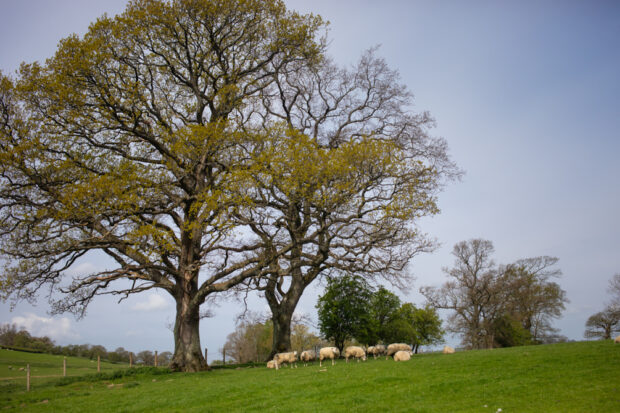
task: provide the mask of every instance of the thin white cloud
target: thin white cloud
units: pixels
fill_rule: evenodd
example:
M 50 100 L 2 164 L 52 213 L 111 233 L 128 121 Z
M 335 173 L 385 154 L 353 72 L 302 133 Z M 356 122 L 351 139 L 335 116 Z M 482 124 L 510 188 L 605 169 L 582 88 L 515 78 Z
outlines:
M 77 265 L 73 266 L 66 271 L 66 274 L 70 276 L 83 276 L 87 275 L 92 274 L 101 270 L 100 268 L 91 262 L 84 262 Z
M 153 311 L 167 309 L 169 305 L 165 298 L 157 294 L 152 294 L 148 296 L 147 301 L 140 302 L 135 304 L 131 309 L 138 311 Z
M 32 335 L 37 337 L 46 336 L 55 341 L 72 340 L 76 340 L 80 338 L 79 334 L 75 332 L 71 324 L 71 320 L 67 317 L 57 318 L 52 318 L 42 317 L 32 313 L 26 313 L 26 316 L 17 316 L 12 318 L 12 323 L 18 326 L 18 328 L 24 328 Z
M 125 336 L 128 337 L 142 337 L 144 333 L 143 332 L 142 330 L 129 330 L 131 331 L 126 331 Z

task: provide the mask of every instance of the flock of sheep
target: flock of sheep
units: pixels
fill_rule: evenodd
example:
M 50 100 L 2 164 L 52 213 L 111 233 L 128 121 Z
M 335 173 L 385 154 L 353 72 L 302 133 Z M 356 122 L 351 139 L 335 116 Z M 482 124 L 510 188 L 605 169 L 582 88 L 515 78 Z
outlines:
M 346 363 L 351 357 L 358 361 L 367 359 L 367 355 L 372 355 L 375 359 L 379 356 L 385 355 L 387 361 L 387 357 L 393 357 L 394 361 L 408 361 L 413 353 L 410 345 L 402 343 L 394 343 L 387 346 L 380 344 L 368 347 L 366 350 L 359 346 L 352 346 L 346 347 L 343 353 Z M 267 363 L 267 367 L 277 369 L 284 363 L 297 367 L 298 355 L 297 351 L 291 352 L 277 353 L 272 360 Z M 318 358 L 321 367 L 323 360 L 331 359 L 332 366 L 335 364 L 335 359 L 340 358 L 340 350 L 336 347 L 324 347 L 320 349 Z M 306 350 L 301 353 L 299 357 L 306 367 L 308 363 L 316 360 L 316 354 L 314 350 Z M 449 346 L 445 346 L 443 350 L 444 355 L 454 353 L 454 349 Z
M 380 344 L 368 347 L 365 351 L 361 346 L 350 346 L 345 349 L 343 355 L 347 363 L 350 358 L 354 358 L 358 361 L 367 359 L 367 355 L 372 355 L 375 359 L 379 356 L 385 355 L 386 359 L 391 356 L 396 361 L 408 361 L 413 353 L 410 345 L 402 343 L 394 343 L 387 346 Z M 298 355 L 297 351 L 291 352 L 277 353 L 272 360 L 267 363 L 267 367 L 277 369 L 284 363 L 297 367 Z M 320 349 L 318 358 L 321 367 L 323 360 L 330 359 L 333 367 L 336 359 L 340 357 L 340 350 L 336 347 L 324 347 Z M 306 367 L 308 363 L 316 360 L 316 354 L 314 350 L 307 350 L 302 352 L 299 358 Z M 444 345 L 443 354 L 451 354 L 455 352 L 454 348 Z M 620 335 L 614 339 L 614 343 L 620 343 Z

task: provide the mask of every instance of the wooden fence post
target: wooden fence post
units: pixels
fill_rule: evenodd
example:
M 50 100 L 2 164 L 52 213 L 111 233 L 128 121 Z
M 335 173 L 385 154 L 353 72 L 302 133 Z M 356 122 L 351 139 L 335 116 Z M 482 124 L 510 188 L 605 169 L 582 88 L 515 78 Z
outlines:
M 31 377 L 30 370 L 30 366 L 31 365 L 27 364 L 26 372 L 27 376 L 27 390 L 29 393 L 30 389 L 30 383 Z
M 66 377 L 66 361 L 67 363 L 66 355 L 63 360 L 63 377 Z
M 158 352 L 156 351 L 155 350 L 154 366 L 157 367 L 158 367 Z
M 97 371 L 100 372 L 100 355 L 98 355 L 97 360 Z
M 133 365 L 133 354 L 131 351 L 129 354 L 129 367 L 131 368 Z
M 224 348 L 222 349 L 223 357 L 223 365 L 227 364 L 226 363 L 226 349 Z
M 205 349 L 204 356 L 206 364 L 208 365 L 208 350 L 205 346 Z

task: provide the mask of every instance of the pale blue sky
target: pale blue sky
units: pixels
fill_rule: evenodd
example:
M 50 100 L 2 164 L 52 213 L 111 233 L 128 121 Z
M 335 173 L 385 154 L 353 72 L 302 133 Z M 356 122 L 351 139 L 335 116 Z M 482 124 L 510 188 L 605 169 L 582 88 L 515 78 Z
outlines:
M 559 281 L 570 299 L 564 317 L 555 323 L 570 339 L 582 339 L 586 317 L 602 309 L 608 280 L 620 269 L 620 161 L 620 9 L 620 3 L 609 1 L 361 1 L 287 0 L 288 7 L 304 12 L 315 12 L 331 22 L 330 52 L 340 64 L 353 63 L 366 48 L 380 44 L 379 54 L 397 71 L 416 97 L 416 110 L 429 110 L 438 121 L 434 133 L 447 139 L 452 157 L 466 173 L 462 182 L 449 185 L 439 198 L 442 214 L 422 222 L 423 229 L 443 244 L 435 253 L 416 259 L 411 267 L 417 279 L 410 293 L 397 292 L 402 299 L 422 305 L 423 298 L 415 292 L 421 285 L 440 285 L 445 279 L 441 269 L 452 265 L 451 247 L 459 241 L 480 237 L 493 241 L 496 261 L 504 264 L 527 256 L 550 255 L 558 257 L 563 276 Z M 79 342 L 105 345 L 109 350 L 122 346 L 135 351 L 150 348 L 161 351 L 173 349 L 172 334 L 164 326 L 175 317 L 171 299 L 152 297 L 147 293 L 119 305 L 105 298 L 96 302 L 82 321 L 37 321 L 27 313 L 47 318 L 44 300 L 35 307 L 23 304 L 10 313 L 7 305 L 0 305 L 0 323 L 18 317 L 67 333 L 56 336 L 59 343 Z M 52 55 L 59 39 L 73 32 L 83 34 L 89 23 L 104 12 L 115 14 L 124 8 L 125 1 L 56 1 L 0 0 L 0 69 L 5 73 L 14 71 L 21 61 L 43 60 Z M 200 335 L 204 346 L 217 350 L 231 331 L 240 305 L 228 301 L 215 308 L 216 318 L 204 320 Z M 301 310 L 315 316 L 316 289 L 302 298 Z M 258 311 L 267 310 L 260 300 L 251 300 Z M 98 265 L 96 260 L 82 265 Z

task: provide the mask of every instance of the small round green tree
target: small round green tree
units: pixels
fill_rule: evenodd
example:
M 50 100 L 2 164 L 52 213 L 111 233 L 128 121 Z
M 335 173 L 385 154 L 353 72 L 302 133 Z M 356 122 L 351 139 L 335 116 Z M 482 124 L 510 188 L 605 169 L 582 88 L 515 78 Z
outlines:
M 366 334 L 366 329 L 369 324 L 368 304 L 372 296 L 372 289 L 362 277 L 353 275 L 346 275 L 336 278 L 330 278 L 324 293 L 318 300 L 316 307 L 318 311 L 319 329 L 324 338 L 333 341 L 336 347 L 342 352 L 345 341 Z

